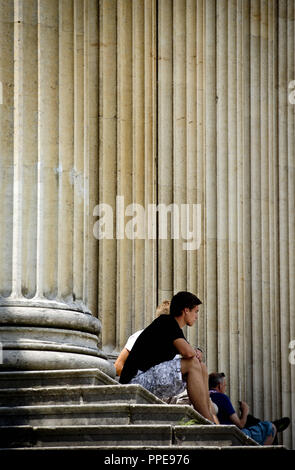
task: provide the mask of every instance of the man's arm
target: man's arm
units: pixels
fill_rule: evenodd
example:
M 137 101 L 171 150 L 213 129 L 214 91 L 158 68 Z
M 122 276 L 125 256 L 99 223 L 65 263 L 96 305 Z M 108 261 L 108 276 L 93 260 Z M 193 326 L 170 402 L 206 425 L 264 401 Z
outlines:
M 126 360 L 129 355 L 129 351 L 125 348 L 124 348 L 119 355 L 117 359 L 114 364 L 116 371 L 117 375 L 120 376 Z
M 177 339 L 173 341 L 173 344 L 179 353 L 180 354 L 184 357 L 182 358 L 191 358 L 196 356 L 196 352 L 195 350 L 185 339 L 181 338 L 177 338 Z
M 241 417 L 239 418 L 237 414 L 237 413 L 230 415 L 230 419 L 233 423 L 234 424 L 241 429 L 244 428 L 246 423 L 248 414 L 249 412 L 249 408 L 246 402 L 241 402 Z

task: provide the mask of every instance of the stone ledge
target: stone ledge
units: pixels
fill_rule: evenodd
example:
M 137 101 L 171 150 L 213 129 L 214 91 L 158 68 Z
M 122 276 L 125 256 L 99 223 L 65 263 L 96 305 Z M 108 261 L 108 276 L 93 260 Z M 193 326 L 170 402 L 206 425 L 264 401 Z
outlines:
M 180 427 L 169 425 L 156 425 L 102 425 L 74 426 L 8 426 L 0 427 L 0 435 L 1 449 L 38 449 L 42 448 L 55 449 L 70 449 L 75 450 L 92 448 L 99 449 L 151 449 L 174 449 L 175 453 L 203 448 L 214 448 L 218 449 L 231 448 L 247 449 L 248 448 L 269 450 L 270 448 L 288 450 L 283 446 L 259 446 L 248 437 L 244 443 L 236 439 L 239 430 L 233 430 L 234 426 L 194 426 L 198 431 L 183 427 L 181 432 Z M 176 436 L 188 437 L 188 439 L 177 442 Z M 193 434 L 197 440 L 193 441 Z
M 175 444 L 183 446 L 198 445 L 208 445 L 208 442 L 223 441 L 227 442 L 230 440 L 233 446 L 240 445 L 249 446 L 260 446 L 257 442 L 247 436 L 239 429 L 234 425 L 219 425 L 205 426 L 201 425 L 185 426 L 174 425 L 174 434 Z
M 66 404 L 54 405 L 3 407 L 0 408 L 0 426 L 34 425 L 38 426 L 65 425 L 95 425 L 99 423 L 103 425 L 112 424 L 120 425 L 125 424 L 133 425 L 174 424 L 178 424 L 184 419 L 188 420 L 194 419 L 201 424 L 210 425 L 210 423 L 190 407 L 185 405 L 131 404 L 127 403 L 119 404 L 80 404 L 70 405 Z M 183 426 L 189 430 L 190 426 Z
M 86 368 L 82 369 L 72 368 L 70 369 L 33 370 L 19 371 L 0 371 L 0 390 L 4 388 L 13 388 L 36 387 L 69 385 L 81 385 L 85 384 L 92 385 L 119 385 L 117 381 L 112 378 L 101 370 L 97 368 Z
M 51 386 L 43 388 L 38 387 L 30 388 L 14 388 L 0 389 L 0 406 L 10 407 L 15 406 L 22 406 L 52 404 L 63 404 L 61 403 L 74 404 L 107 403 L 118 403 L 157 404 L 168 405 L 142 387 L 134 384 L 126 385 L 121 385 L 116 383 L 111 385 L 81 385 Z
M 132 443 L 135 445 L 149 444 L 150 445 L 164 445 L 168 446 L 172 445 L 172 427 L 169 425 L 151 425 L 147 426 L 135 425 L 99 425 L 93 426 L 44 426 L 40 427 L 26 426 L 8 426 L 0 427 L 0 440 L 2 448 L 24 447 L 29 448 L 35 446 L 39 447 L 80 446 L 90 446 L 101 445 L 106 446 L 110 445 L 115 446 L 119 445 L 128 446 Z
M 150 445 L 110 446 L 80 446 L 76 446 L 42 447 L 34 447 L 30 448 L 26 447 L 8 448 L 0 448 L 0 452 L 5 455 L 6 451 L 16 453 L 26 451 L 26 452 L 31 451 L 35 454 L 50 451 L 55 451 L 59 452 L 68 451 L 109 451 L 141 451 L 148 451 L 174 453 L 172 454 L 185 453 L 191 451 L 196 452 L 204 450 L 231 451 L 231 453 L 235 453 L 235 451 L 262 451 L 269 452 L 275 451 L 277 452 L 290 450 L 285 446 L 255 446 L 219 446 L 214 445 L 206 446 L 179 446 L 175 447 L 174 445 L 162 446 L 163 445 L 155 446 Z
M 46 366 L 46 370 L 54 370 L 83 369 L 87 369 L 91 368 L 96 369 L 100 369 L 110 376 L 115 377 L 115 368 L 105 359 L 100 356 L 96 356 L 88 354 L 83 354 L 64 352 L 60 350 L 54 351 L 14 349 L 9 350 L 5 349 L 3 357 L 3 362 L 0 366 L 0 371 L 13 371 L 17 370 L 22 371 L 42 371 Z
M 33 327 L 38 327 L 57 328 L 75 330 L 87 332 L 94 334 L 99 335 L 101 330 L 101 323 L 99 319 L 93 316 L 88 312 L 84 312 L 72 305 L 64 303 L 60 304 L 55 302 L 42 302 L 32 301 L 32 306 L 27 299 L 23 304 L 19 304 L 19 301 L 13 302 L 6 301 L 0 298 L 0 326 Z

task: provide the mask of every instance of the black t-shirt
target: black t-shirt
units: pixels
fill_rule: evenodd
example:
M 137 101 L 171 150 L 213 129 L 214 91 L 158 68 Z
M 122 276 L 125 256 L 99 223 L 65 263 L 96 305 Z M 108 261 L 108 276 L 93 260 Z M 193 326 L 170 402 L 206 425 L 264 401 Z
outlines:
M 124 384 L 129 383 L 132 378 L 137 374 L 138 370 L 145 371 L 156 365 L 166 361 L 172 360 L 178 352 L 172 343 L 176 339 L 181 338 L 185 339 L 182 330 L 175 318 L 170 315 L 163 314 L 154 320 L 138 337 L 124 365 L 120 378 L 120 383 Z

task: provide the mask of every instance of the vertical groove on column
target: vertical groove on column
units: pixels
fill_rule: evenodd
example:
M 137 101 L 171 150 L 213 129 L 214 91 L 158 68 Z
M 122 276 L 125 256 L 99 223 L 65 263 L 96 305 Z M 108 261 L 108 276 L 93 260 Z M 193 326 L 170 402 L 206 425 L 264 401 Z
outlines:
M 20 78 L 23 82 L 19 84 L 22 95 L 18 104 L 22 107 L 22 113 L 20 125 L 22 129 L 22 134 L 20 142 L 21 148 L 17 150 L 18 159 L 23 157 L 22 178 L 22 215 L 17 223 L 22 223 L 21 236 L 22 239 L 20 244 L 21 250 L 21 287 L 22 295 L 28 298 L 34 297 L 36 290 L 36 242 L 37 234 L 36 230 L 37 220 L 37 132 L 38 67 L 37 63 L 38 57 L 37 50 L 37 1 L 33 0 L 23 4 L 24 8 L 22 18 L 19 19 L 22 23 L 22 63 L 17 64 L 22 70 Z
M 261 119 L 261 195 L 261 261 L 262 295 L 262 327 L 260 349 L 262 345 L 263 375 L 263 389 L 265 390 L 270 382 L 271 378 L 271 351 L 269 346 L 270 330 L 269 311 L 270 313 L 270 272 L 269 265 L 270 261 L 269 256 L 269 233 L 270 229 L 269 222 L 269 159 L 268 136 L 269 131 L 268 126 L 268 36 L 269 32 L 268 17 L 268 2 L 261 0 L 260 8 L 261 12 L 260 41 L 260 68 L 261 72 L 260 79 L 260 91 L 261 101 L 260 105 Z M 263 416 L 270 416 L 271 409 L 270 394 L 264 394 L 264 412 Z
M 236 0 L 231 0 L 228 4 L 228 128 L 227 132 L 228 136 L 228 236 L 229 243 L 228 248 L 228 276 L 229 342 L 229 361 L 230 379 L 231 395 L 233 403 L 237 403 L 239 396 L 238 392 L 239 384 L 239 348 L 238 331 L 239 327 L 238 322 L 238 259 L 237 243 L 238 221 L 237 215 L 238 211 L 238 196 L 237 192 L 238 186 L 237 163 L 237 103 L 238 99 L 237 88 L 237 5 Z
M 205 114 L 205 83 L 204 74 L 205 68 L 204 64 L 205 56 L 204 38 L 205 12 L 205 2 L 202 0 L 197 0 L 196 5 L 196 158 L 196 179 L 197 197 L 195 202 L 201 204 L 201 245 L 196 254 L 196 265 L 195 269 L 197 276 L 198 293 L 203 303 L 198 320 L 198 339 L 197 344 L 207 352 L 206 331 L 206 314 L 207 308 L 205 296 L 206 285 L 205 274 L 206 276 L 205 253 L 205 229 L 206 221 L 205 198 L 205 160 L 204 156 L 205 134 L 205 124 L 204 120 Z M 187 100 L 191 101 L 188 95 Z
M 59 183 L 58 188 L 59 192 L 58 201 L 59 206 L 58 231 L 58 297 L 65 299 L 72 299 L 73 291 L 73 221 L 72 219 L 74 210 L 73 178 L 74 136 L 74 77 L 73 44 L 74 40 L 73 27 L 73 0 L 63 0 L 59 2 L 59 116 L 59 165 L 58 169 Z
M 270 265 L 270 284 L 271 296 L 269 320 L 270 322 L 270 339 L 271 361 L 271 389 L 274 391 L 271 397 L 272 401 L 272 416 L 279 416 L 278 402 L 279 390 L 278 386 L 279 378 L 278 337 L 278 317 L 277 312 L 279 311 L 278 278 L 278 221 L 277 209 L 278 191 L 276 163 L 277 159 L 277 58 L 277 1 L 271 0 L 268 6 L 269 27 L 268 44 L 268 102 L 269 124 L 269 132 L 268 136 L 269 142 L 269 223 L 270 230 L 269 235 Z
M 250 78 L 251 96 L 250 107 L 251 105 L 251 214 L 251 271 L 252 293 L 253 343 L 252 342 L 253 354 L 253 387 L 256 391 L 256 397 L 254 405 L 254 413 L 259 416 L 262 414 L 264 400 L 263 393 L 263 358 L 261 345 L 262 343 L 262 303 L 261 298 L 262 294 L 261 263 L 261 198 L 261 138 L 260 134 L 261 124 L 261 118 L 260 107 L 261 103 L 260 70 L 260 1 L 256 0 L 251 3 L 251 74 Z
M 206 132 L 205 137 L 204 156 L 206 160 L 206 186 L 205 190 L 206 194 L 206 231 L 205 235 L 206 239 L 206 288 L 207 336 L 207 351 L 208 357 L 207 366 L 209 370 L 218 370 L 217 356 L 218 352 L 217 317 L 217 216 L 217 193 L 216 188 L 217 184 L 216 163 L 216 35 L 215 31 L 216 27 L 216 4 L 215 0 L 208 0 L 205 3 L 205 79 L 206 86 L 205 91 L 205 104 L 206 108 L 205 117 L 205 126 Z
M 149 204 L 157 204 L 156 195 L 156 143 L 157 122 L 156 115 L 157 111 L 156 106 L 156 86 L 157 77 L 156 73 L 157 53 L 157 37 L 156 33 L 157 27 L 156 23 L 157 19 L 157 0 L 145 0 L 144 5 L 144 81 L 145 99 L 144 108 L 145 112 L 144 119 L 144 151 L 145 167 L 144 171 L 145 175 L 145 203 L 146 217 L 148 217 L 147 209 Z M 157 277 L 156 270 L 157 242 L 153 238 L 149 239 L 146 238 L 144 248 L 145 252 L 144 265 L 145 301 L 144 324 L 147 325 L 152 321 L 157 301 Z
M 73 226 L 73 250 L 74 254 L 73 261 L 73 295 L 74 299 L 83 299 L 83 284 L 84 262 L 84 245 L 83 241 L 84 237 L 84 140 L 84 17 L 83 0 L 74 0 L 74 156 L 74 165 L 72 178 L 74 187 L 74 203 Z
M 286 334 L 285 350 L 289 352 L 289 341 L 295 339 L 295 250 L 295 183 L 295 139 L 294 137 L 295 121 L 294 117 L 295 113 L 295 106 L 288 103 L 288 224 L 289 240 L 288 239 L 289 254 L 289 338 Z M 288 84 L 295 79 L 295 61 L 294 57 L 295 43 L 295 11 L 294 2 L 288 0 L 288 59 L 287 82 Z M 290 387 L 290 394 L 289 411 L 288 415 L 294 423 L 295 409 L 295 396 L 294 392 L 295 378 L 294 366 L 289 365 Z M 295 442 L 295 436 L 289 428 L 286 438 L 290 448 L 294 448 Z
M 159 45 L 158 98 L 158 196 L 158 203 L 169 205 L 173 202 L 173 99 L 173 55 L 172 57 L 173 43 L 172 33 L 173 29 L 173 9 L 171 0 L 159 0 L 158 4 L 159 12 L 158 18 L 159 38 Z M 158 298 L 159 302 L 166 298 L 170 299 L 173 294 L 173 245 L 171 239 L 171 232 L 168 225 L 167 235 L 168 240 L 158 240 Z
M 144 61 L 144 0 L 133 0 L 132 4 L 133 12 L 132 16 L 133 20 L 133 88 L 133 202 L 139 205 L 131 215 L 136 216 L 141 216 L 145 207 L 144 203 L 145 185 L 146 180 L 144 169 L 144 127 L 145 105 L 144 72 L 145 74 Z M 136 227 L 137 233 L 133 242 L 133 264 L 134 268 L 133 273 L 134 295 L 134 325 L 133 330 L 136 331 L 144 327 L 144 302 L 145 298 L 144 271 L 144 239 L 146 235 L 145 227 L 139 222 Z
M 237 313 L 236 313 L 238 325 L 238 352 L 239 382 L 237 388 L 240 397 L 245 397 L 246 393 L 245 386 L 246 382 L 245 377 L 245 361 L 244 340 L 245 336 L 244 321 L 244 306 L 245 290 L 244 267 L 243 261 L 244 249 L 243 224 L 243 208 L 244 204 L 243 193 L 243 176 L 244 178 L 243 167 L 244 162 L 243 153 L 243 64 L 243 48 L 244 44 L 243 37 L 243 0 L 237 0 L 237 21 L 236 25 L 237 49 L 237 82 L 236 95 L 237 139 L 236 143 L 237 147 L 237 236 L 237 302 Z
M 124 197 L 125 207 L 132 203 L 132 2 L 129 0 L 120 0 L 117 2 L 118 8 L 117 12 L 118 18 L 118 81 L 117 85 L 118 89 L 118 146 L 117 150 L 118 162 L 118 194 Z M 117 212 L 116 216 L 123 220 L 123 239 L 118 239 L 117 293 L 117 308 L 120 312 L 119 325 L 119 332 L 120 344 L 123 344 L 131 330 L 133 312 L 134 312 L 132 276 L 133 267 L 132 250 L 132 240 L 127 239 L 124 233 L 124 214 Z
M 57 239 L 58 207 L 58 130 L 59 121 L 58 116 L 58 53 L 58 0 L 53 0 L 49 3 L 44 0 L 39 0 L 38 7 L 38 24 L 39 28 L 38 57 L 39 74 L 38 91 L 38 113 L 39 117 L 38 128 L 38 211 L 37 256 L 37 296 L 50 299 L 55 298 L 57 293 Z
M 23 216 L 22 211 L 23 189 L 23 125 L 23 88 L 24 84 L 23 75 L 24 52 L 23 43 L 23 13 L 23 2 L 20 0 L 15 3 L 15 12 L 14 19 L 15 23 L 14 52 L 15 75 L 14 100 L 14 169 L 13 194 L 13 242 L 12 265 L 12 296 L 17 298 L 21 296 L 22 272 L 22 230 Z
M 279 112 L 280 107 L 279 100 L 279 39 L 279 5 L 276 1 L 275 6 L 276 18 L 277 16 L 275 33 L 276 45 L 275 66 L 275 94 L 274 101 L 276 121 L 275 124 L 275 134 L 274 136 L 275 140 L 273 166 L 274 176 L 274 185 L 275 189 L 274 200 L 274 217 L 277 228 L 274 232 L 275 244 L 275 304 L 276 312 L 280 312 L 280 232 L 279 223 L 280 225 L 279 213 L 280 209 L 279 196 L 280 187 L 279 182 L 279 121 L 280 117 Z M 281 349 L 280 324 L 280 314 L 275 314 L 276 338 L 276 362 L 278 371 L 276 388 L 278 394 L 277 409 L 280 415 L 282 407 L 281 388 L 281 382 L 282 368 L 280 351 Z
M 1 0 L 0 5 L 1 16 L 0 23 L 0 48 L 1 52 L 0 63 L 0 82 L 1 90 L 0 115 L 0 147 L 1 151 L 0 168 L 0 199 L 2 203 L 0 206 L 0 220 L 6 222 L 2 224 L 0 242 L 0 297 L 8 297 L 12 291 L 12 260 L 13 240 L 11 235 L 13 232 L 13 173 L 14 169 L 13 158 L 14 147 L 13 149 L 14 109 L 13 97 L 14 99 L 14 90 L 13 86 L 14 80 L 14 2 L 8 2 L 5 0 Z
M 98 202 L 98 123 L 98 28 L 98 2 L 95 0 L 85 0 L 84 3 L 84 179 L 85 183 L 84 188 L 84 273 L 83 302 L 95 316 L 97 314 L 98 266 L 98 245 L 96 240 L 93 235 L 93 211 Z
M 36 209 L 37 175 L 36 167 L 37 155 L 37 121 L 36 117 L 37 107 L 37 34 L 36 2 L 30 2 L 24 5 L 23 1 L 17 1 L 15 5 L 15 31 L 14 54 L 15 59 L 14 114 L 14 201 L 13 214 L 14 218 L 13 229 L 13 296 L 19 299 L 23 295 L 30 298 L 34 296 L 36 288 L 36 233 L 34 229 L 36 225 Z
M 117 39 L 116 35 L 117 25 L 116 16 L 117 0 L 101 0 L 100 5 L 100 94 L 100 136 L 99 140 L 100 146 L 99 154 L 100 158 L 100 185 L 99 189 L 100 197 L 100 203 L 108 204 L 112 209 L 115 217 L 117 187 L 115 175 L 117 170 L 117 88 L 117 78 L 116 74 L 117 66 Z M 99 241 L 99 309 L 102 319 L 102 336 L 104 347 L 116 348 L 116 265 L 117 255 L 116 251 L 115 228 L 114 224 L 113 239 L 103 239 Z
M 216 69 L 217 137 L 216 169 L 217 179 L 217 206 L 216 210 L 217 222 L 217 281 L 218 343 L 218 370 L 226 371 L 229 365 L 229 313 L 228 309 L 229 303 L 229 283 L 228 258 L 229 254 L 228 249 L 228 235 L 229 231 L 228 222 L 228 157 L 229 153 L 228 132 L 228 95 L 231 91 L 228 86 L 228 42 L 227 38 L 228 34 L 228 9 L 225 0 L 221 0 L 216 3 L 217 10 L 216 14 L 217 20 L 216 31 Z
M 243 58 L 242 69 L 243 91 L 243 99 L 242 103 L 243 107 L 243 180 L 243 253 L 243 272 L 245 295 L 243 300 L 244 304 L 243 321 L 245 339 L 244 344 L 245 374 L 246 394 L 245 399 L 252 407 L 252 386 L 253 382 L 252 371 L 253 362 L 252 353 L 252 317 L 249 313 L 252 308 L 251 271 L 251 198 L 250 192 L 251 188 L 250 149 L 250 115 L 251 111 L 250 106 L 250 28 L 250 3 L 242 1 L 243 26 L 242 27 L 243 35 L 242 39 L 243 43 Z
M 186 11 L 186 99 L 186 123 L 187 157 L 186 186 L 186 202 L 191 206 L 199 201 L 198 197 L 197 162 L 197 86 L 196 82 L 197 78 L 196 57 L 196 0 L 187 0 Z M 197 292 L 198 275 L 197 256 L 197 250 L 190 250 L 186 252 L 187 254 L 187 290 L 196 294 L 201 297 L 200 292 Z M 189 329 L 188 339 L 191 344 L 195 345 L 199 344 L 197 337 L 198 328 Z M 187 225 L 191 231 L 193 227 L 193 211 L 190 209 Z M 198 325 L 200 320 L 203 316 L 203 311 L 199 314 Z M 182 228 L 185 221 L 182 221 Z
M 186 179 L 187 167 L 186 130 L 187 126 L 186 115 L 186 0 L 174 0 L 173 5 L 173 201 L 176 212 L 179 214 L 179 220 L 173 220 L 174 226 L 172 229 L 175 238 L 173 244 L 173 288 L 174 292 L 183 291 L 187 290 L 187 252 L 183 249 L 182 230 L 186 223 L 180 209 L 182 204 L 186 203 Z
M 274 231 L 271 227 L 275 227 L 274 222 L 274 213 L 273 164 L 274 152 L 272 142 L 273 137 L 275 133 L 274 126 L 275 121 L 274 114 L 274 85 L 275 81 L 274 76 L 274 66 L 275 62 L 274 55 L 275 50 L 274 45 L 275 18 L 274 17 L 274 3 L 272 0 L 268 5 L 268 55 L 267 59 L 268 67 L 268 88 L 267 92 L 268 106 L 268 147 L 269 151 L 268 160 L 268 190 L 269 212 L 269 218 L 268 222 L 269 226 L 269 286 L 270 294 L 274 300 L 269 302 L 269 310 L 268 314 L 269 318 L 269 330 L 270 338 L 269 345 L 270 353 L 269 357 L 270 365 L 270 376 L 269 378 L 271 386 L 276 394 L 275 378 L 276 372 L 273 367 L 275 360 L 275 343 L 274 324 L 273 319 L 274 315 L 275 295 L 274 276 L 275 262 L 274 264 L 275 254 Z M 271 415 L 275 417 L 275 411 L 274 398 L 272 393 L 269 404 Z

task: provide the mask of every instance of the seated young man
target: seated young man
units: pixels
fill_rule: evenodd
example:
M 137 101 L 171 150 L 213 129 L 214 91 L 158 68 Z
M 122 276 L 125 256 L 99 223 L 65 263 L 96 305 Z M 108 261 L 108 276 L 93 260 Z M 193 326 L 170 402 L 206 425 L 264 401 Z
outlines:
M 162 399 L 181 393 L 187 387 L 189 397 L 195 409 L 204 417 L 213 422 L 213 417 L 210 409 L 208 388 L 203 379 L 203 367 L 197 358 L 195 349 L 185 339 L 182 329 L 185 325 L 192 326 L 197 319 L 199 306 L 202 302 L 192 293 L 183 291 L 177 293 L 171 300 L 170 315 L 161 315 L 157 318 L 140 334 L 127 358 L 120 376 L 120 383 L 125 384 L 129 383 L 141 385 Z M 174 357 L 180 353 L 181 357 Z
M 144 329 L 141 329 L 132 334 L 128 339 L 125 345 L 125 346 L 120 353 L 114 364 L 116 371 L 116 375 L 120 376 L 126 360 L 136 340 L 143 330 Z M 168 316 L 170 309 L 170 301 L 166 300 L 164 300 L 157 308 L 155 313 L 157 317 L 162 314 L 167 314 Z

